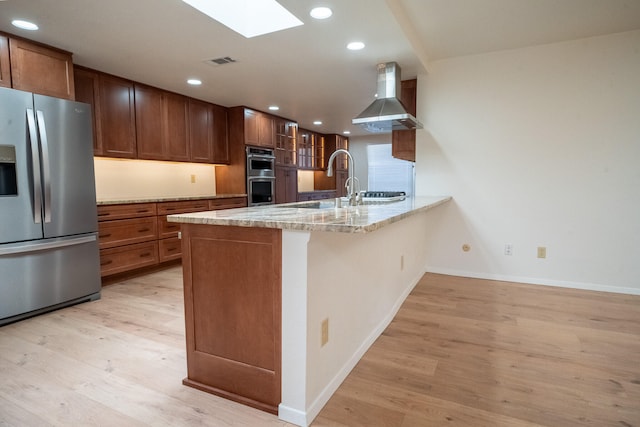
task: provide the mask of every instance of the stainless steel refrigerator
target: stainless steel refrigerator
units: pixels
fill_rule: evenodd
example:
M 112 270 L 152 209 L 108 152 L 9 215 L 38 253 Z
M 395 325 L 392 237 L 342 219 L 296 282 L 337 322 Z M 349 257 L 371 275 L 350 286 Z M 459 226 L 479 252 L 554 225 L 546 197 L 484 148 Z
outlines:
M 93 157 L 91 111 L 89 105 L 0 87 L 0 325 L 64 306 L 99 298 L 101 285 L 97 231 L 97 214 Z

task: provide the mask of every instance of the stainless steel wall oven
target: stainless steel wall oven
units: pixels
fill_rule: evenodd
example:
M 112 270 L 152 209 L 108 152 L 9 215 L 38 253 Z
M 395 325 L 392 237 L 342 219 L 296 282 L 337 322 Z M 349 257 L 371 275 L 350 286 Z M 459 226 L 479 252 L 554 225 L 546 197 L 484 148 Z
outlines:
M 273 149 L 250 147 L 246 147 L 246 159 L 247 163 L 246 167 L 247 183 L 248 206 L 255 206 L 273 204 L 275 200 L 275 155 Z

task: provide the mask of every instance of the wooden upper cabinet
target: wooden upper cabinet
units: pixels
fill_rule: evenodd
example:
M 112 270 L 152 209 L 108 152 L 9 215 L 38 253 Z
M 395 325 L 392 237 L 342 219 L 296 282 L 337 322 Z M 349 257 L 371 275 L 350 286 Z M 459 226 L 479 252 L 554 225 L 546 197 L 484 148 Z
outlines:
M 10 63 L 12 87 L 17 89 L 60 98 L 74 100 L 75 96 L 72 57 L 71 53 L 48 47 L 22 39 L 9 38 Z
M 414 162 L 415 158 L 416 129 L 408 130 L 392 131 L 392 157 Z M 406 80 L 401 82 L 401 101 L 409 113 L 416 116 L 417 84 L 417 79 L 411 80 Z
M 227 122 L 227 109 L 223 107 L 216 105 L 193 99 L 189 99 L 189 144 L 191 152 L 191 161 L 196 162 L 225 164 L 229 163 L 229 152 Z
M 97 137 L 100 133 L 100 120 L 97 119 L 100 117 L 99 106 L 99 77 L 98 73 L 93 71 L 82 68 L 74 67 L 74 80 L 76 101 L 82 102 L 92 105 L 91 109 L 93 129 L 93 139 L 94 155 L 98 156 L 103 155 L 103 151 L 101 143 L 102 139 Z
M 176 161 L 190 161 L 189 136 L 189 117 L 188 98 L 184 96 L 168 92 L 163 92 L 163 106 L 164 122 L 163 131 L 164 159 Z
M 134 85 L 135 99 L 135 122 L 138 158 L 147 159 L 162 160 L 164 155 L 163 150 L 162 138 L 163 104 L 161 91 L 151 87 L 136 84 Z
M 245 144 L 274 148 L 275 144 L 275 138 L 274 119 L 270 116 L 266 114 L 248 109 L 245 109 L 244 113 L 245 139 Z
M 227 108 L 217 105 L 213 105 L 213 163 L 222 164 L 228 164 L 230 161 L 228 127 L 228 113 Z
M 135 115 L 138 158 L 143 159 L 185 161 L 189 161 L 188 126 L 188 118 L 189 110 L 187 97 L 143 85 L 135 84 Z
M 0 87 L 11 87 L 10 63 L 9 46 L 9 41 L 7 37 L 0 34 Z
M 189 139 L 191 154 L 191 161 L 196 162 L 202 162 L 207 163 L 212 162 L 213 156 L 213 116 L 212 105 L 208 103 L 190 98 L 189 103 Z
M 324 139 L 325 143 L 324 142 L 325 157 L 328 161 L 329 157 L 338 149 L 343 149 L 348 150 L 348 139 L 340 135 L 334 134 L 325 135 Z M 348 170 L 348 158 L 346 154 L 340 154 L 335 157 L 335 162 L 334 166 L 335 170 L 340 171 Z M 326 167 L 329 167 L 328 163 Z
M 99 113 L 96 117 L 99 131 L 96 135 L 98 139 L 98 146 L 102 146 L 102 155 L 112 157 L 136 158 L 136 129 L 135 112 L 134 91 L 133 82 L 106 74 L 99 74 L 99 109 Z

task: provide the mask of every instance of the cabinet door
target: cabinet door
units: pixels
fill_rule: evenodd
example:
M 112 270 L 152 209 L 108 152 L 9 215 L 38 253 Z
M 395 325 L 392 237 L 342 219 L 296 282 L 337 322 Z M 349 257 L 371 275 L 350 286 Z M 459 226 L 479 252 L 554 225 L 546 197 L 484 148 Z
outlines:
M 410 130 L 398 130 L 392 131 L 392 157 L 410 161 L 415 161 L 416 129 Z M 409 113 L 416 116 L 417 79 L 401 81 L 401 101 Z
M 346 181 L 348 177 L 348 172 L 346 171 L 338 171 L 335 173 L 336 179 L 336 196 L 339 197 L 343 197 L 347 195 L 345 185 Z
M 182 95 L 166 92 L 162 92 L 163 104 L 164 134 L 162 139 L 163 143 L 164 153 L 163 159 L 177 161 L 190 161 L 190 155 L 188 135 L 189 130 L 188 121 L 188 99 Z
M 262 146 L 273 148 L 275 147 L 275 121 L 272 116 L 248 109 L 245 109 L 244 114 L 245 121 L 244 125 L 245 137 L 245 144 L 251 145 Z
M 99 106 L 99 78 L 98 73 L 85 69 L 74 67 L 74 80 L 76 101 L 82 102 L 92 105 L 91 109 L 93 128 L 93 147 L 94 155 L 99 156 L 104 154 L 101 144 L 101 140 L 97 136 L 100 132 L 100 121 L 97 119 L 100 117 Z
M 258 114 L 258 121 L 259 145 L 273 148 L 275 145 L 275 124 L 273 118 L 265 114 Z
M 97 136 L 98 140 L 97 145 L 102 147 L 103 155 L 112 157 L 136 158 L 136 138 L 134 93 L 133 82 L 105 74 L 99 74 L 99 107 L 100 114 L 96 118 L 99 123 Z
M 228 112 L 226 108 L 218 105 L 212 105 L 213 119 L 212 127 L 213 129 L 213 163 L 220 164 L 230 164 L 228 129 Z
M 213 110 L 211 104 L 193 99 L 189 99 L 189 136 L 191 155 L 191 161 L 196 162 L 211 163 L 213 160 Z
M 275 194 L 275 203 L 288 203 L 297 201 L 297 169 L 293 168 L 280 167 L 276 167 Z
M 254 145 L 260 145 L 259 138 L 259 132 L 258 117 L 260 113 L 253 111 L 254 110 L 244 109 L 244 124 L 245 144 Z
M 9 42 L 8 37 L 0 35 L 0 87 L 11 87 L 10 63 L 9 48 Z
M 71 100 L 75 100 L 72 57 L 70 53 L 57 50 L 21 39 L 9 38 L 12 86 L 16 89 Z
M 163 99 L 161 90 L 136 84 L 135 86 L 135 122 L 138 158 L 159 160 L 163 160 L 163 146 L 162 142 L 163 134 Z

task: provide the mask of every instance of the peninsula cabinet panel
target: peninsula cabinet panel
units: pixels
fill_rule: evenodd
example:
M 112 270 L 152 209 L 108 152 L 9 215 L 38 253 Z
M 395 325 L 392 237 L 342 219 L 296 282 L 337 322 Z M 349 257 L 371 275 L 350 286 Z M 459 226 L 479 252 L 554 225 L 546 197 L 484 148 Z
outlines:
M 106 221 L 100 221 L 98 225 L 99 233 L 99 246 L 101 249 L 143 242 L 147 241 L 156 240 L 158 235 L 157 230 L 157 222 L 156 217 L 146 217 L 142 218 L 126 219 Z
M 139 268 L 152 266 L 158 264 L 158 245 L 157 241 L 122 246 L 108 249 L 100 249 L 101 276 L 105 276 L 130 271 Z
M 9 46 L 9 38 L 0 34 L 0 87 L 11 87 L 10 63 Z
M 59 50 L 21 39 L 9 38 L 9 46 L 12 88 L 60 98 L 75 100 L 72 54 Z
M 182 236 L 188 375 L 184 384 L 276 414 L 281 397 L 281 230 L 272 229 L 183 224 Z
M 99 74 L 99 114 L 96 118 L 99 124 L 98 142 L 98 146 L 102 147 L 102 155 L 110 157 L 136 158 L 136 141 L 134 87 L 131 81 L 104 74 Z

